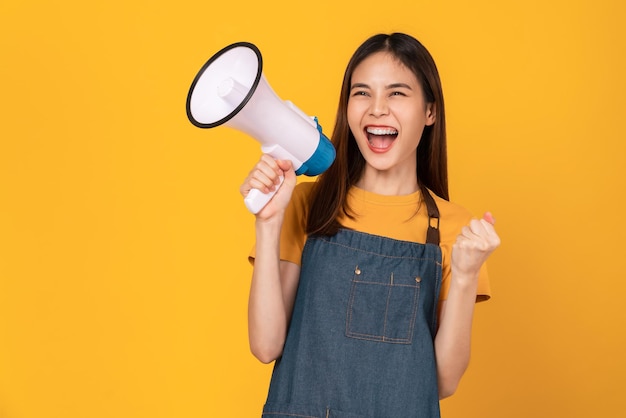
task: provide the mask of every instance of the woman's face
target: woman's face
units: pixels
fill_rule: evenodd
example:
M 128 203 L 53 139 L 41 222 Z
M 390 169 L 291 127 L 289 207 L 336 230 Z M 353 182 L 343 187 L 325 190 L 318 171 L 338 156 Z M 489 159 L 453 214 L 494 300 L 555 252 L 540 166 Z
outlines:
M 352 74 L 349 99 L 347 109 L 348 123 L 366 163 L 366 175 L 371 170 L 382 172 L 416 173 L 416 150 L 425 126 L 434 124 L 435 112 L 431 105 L 425 103 L 421 86 L 414 74 L 392 55 L 386 52 L 378 52 L 368 57 L 357 66 Z

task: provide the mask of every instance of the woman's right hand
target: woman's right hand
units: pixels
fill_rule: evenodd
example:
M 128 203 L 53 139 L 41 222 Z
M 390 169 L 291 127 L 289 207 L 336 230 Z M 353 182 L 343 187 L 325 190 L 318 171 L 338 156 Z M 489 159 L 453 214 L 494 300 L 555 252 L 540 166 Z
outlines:
M 275 190 L 279 187 L 277 192 L 265 207 L 256 214 L 257 220 L 264 220 L 272 218 L 277 214 L 283 212 L 287 206 L 296 183 L 296 176 L 290 160 L 276 160 L 271 156 L 267 154 L 263 154 L 260 159 L 248 175 L 240 187 L 240 193 L 245 198 L 252 189 L 257 189 L 263 193 L 268 193 Z M 280 177 L 284 177 L 283 185 L 280 185 Z

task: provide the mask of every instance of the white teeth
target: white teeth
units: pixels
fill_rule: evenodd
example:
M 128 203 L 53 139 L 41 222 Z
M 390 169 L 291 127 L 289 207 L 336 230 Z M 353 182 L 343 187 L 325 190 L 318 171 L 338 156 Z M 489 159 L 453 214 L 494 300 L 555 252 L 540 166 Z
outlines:
M 395 135 L 398 133 L 396 129 L 390 128 L 379 128 L 369 127 L 365 130 L 369 133 L 375 135 Z

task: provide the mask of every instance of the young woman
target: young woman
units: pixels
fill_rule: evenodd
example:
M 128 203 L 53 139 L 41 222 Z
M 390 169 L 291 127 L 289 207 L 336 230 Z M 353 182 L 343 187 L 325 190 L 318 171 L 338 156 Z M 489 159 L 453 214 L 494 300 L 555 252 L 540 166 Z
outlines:
M 489 213 L 477 221 L 466 210 L 448 201 L 445 113 L 441 84 L 433 58 L 417 40 L 407 34 L 375 35 L 360 45 L 346 68 L 332 141 L 338 153 L 334 164 L 314 182 L 297 184 L 291 164 L 263 155 L 240 188 L 244 197 L 253 187 L 266 192 L 274 189 L 283 175 L 285 181 L 269 204 L 255 216 L 256 241 L 249 305 L 249 337 L 252 353 L 264 363 L 276 361 L 263 417 L 439 417 L 439 399 L 452 395 L 469 363 L 472 318 L 476 301 L 489 299 L 489 283 L 483 263 L 500 242 Z

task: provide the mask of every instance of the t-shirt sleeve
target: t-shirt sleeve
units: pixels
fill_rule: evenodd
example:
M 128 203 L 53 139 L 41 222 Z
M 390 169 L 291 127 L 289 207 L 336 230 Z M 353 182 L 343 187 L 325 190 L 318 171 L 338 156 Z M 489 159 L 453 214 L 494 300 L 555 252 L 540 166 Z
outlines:
M 302 252 L 306 241 L 306 218 L 308 211 L 308 200 L 313 182 L 305 182 L 297 185 L 294 190 L 289 204 L 286 210 L 281 231 L 280 246 L 280 259 L 300 265 Z M 255 256 L 255 248 L 253 247 L 249 255 L 249 261 L 253 264 Z

